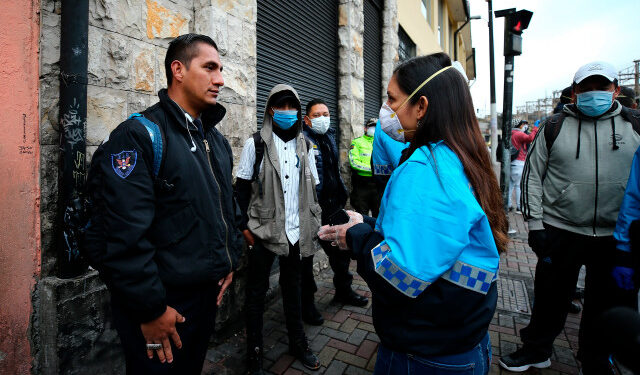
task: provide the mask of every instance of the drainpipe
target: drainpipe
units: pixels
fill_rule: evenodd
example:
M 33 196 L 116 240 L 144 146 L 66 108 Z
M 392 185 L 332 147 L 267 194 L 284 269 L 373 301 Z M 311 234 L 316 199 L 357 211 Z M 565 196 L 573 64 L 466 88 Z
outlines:
M 458 52 L 457 54 L 458 46 L 458 33 L 472 20 L 479 19 L 482 17 L 478 16 L 470 16 L 472 17 L 468 17 L 466 21 L 464 22 L 462 26 L 455 30 L 454 35 L 454 61 L 458 61 Z
M 79 211 L 79 198 L 84 188 L 86 176 L 86 167 L 85 162 L 86 144 L 87 91 L 89 2 L 85 0 L 62 0 L 60 62 L 60 123 L 63 129 L 61 140 L 62 162 L 62 172 L 59 181 L 59 200 L 60 214 L 58 222 L 63 224 L 58 243 L 57 266 L 59 278 L 71 278 L 81 274 L 88 268 L 80 256 L 77 241 L 72 230 Z

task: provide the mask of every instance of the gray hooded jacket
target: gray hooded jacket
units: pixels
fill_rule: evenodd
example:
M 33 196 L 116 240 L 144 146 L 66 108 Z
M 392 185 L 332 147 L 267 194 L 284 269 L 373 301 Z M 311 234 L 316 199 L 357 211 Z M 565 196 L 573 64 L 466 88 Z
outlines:
M 287 256 L 289 251 L 288 241 L 285 231 L 285 207 L 278 156 L 272 137 L 273 129 L 272 118 L 268 113 L 268 104 L 274 94 L 284 91 L 289 91 L 293 93 L 299 102 L 299 97 L 296 91 L 291 86 L 280 84 L 274 87 L 270 92 L 265 111 L 263 124 L 260 135 L 265 147 L 264 152 L 263 166 L 256 179 L 252 184 L 252 191 L 248 209 L 248 229 L 261 240 L 264 247 L 278 255 Z M 321 210 L 316 194 L 315 181 L 308 163 L 308 153 L 306 141 L 301 129 L 301 119 L 294 125 L 299 129 L 296 138 L 296 153 L 300 161 L 299 194 L 299 220 L 300 236 L 299 243 L 301 255 L 305 257 L 312 255 L 319 249 L 317 234 L 321 221 Z
M 608 236 L 612 235 L 625 189 L 633 156 L 640 143 L 640 136 L 633 128 L 631 123 L 624 120 L 620 114 L 622 106 L 615 100 L 613 109 L 596 119 L 585 116 L 579 113 L 574 105 L 565 106 L 563 110 L 566 115 L 555 140 L 548 151 L 545 136 L 545 126 L 549 126 L 549 120 L 545 121 L 530 147 L 524 168 L 521 182 L 522 196 L 522 211 L 531 231 L 544 229 L 543 223 L 578 234 L 594 236 Z

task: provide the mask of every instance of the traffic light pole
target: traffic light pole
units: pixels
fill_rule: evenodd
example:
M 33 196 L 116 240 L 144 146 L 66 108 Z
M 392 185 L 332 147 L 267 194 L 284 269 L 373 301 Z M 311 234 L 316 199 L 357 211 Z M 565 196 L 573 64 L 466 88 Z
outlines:
M 511 147 L 512 114 L 513 92 L 514 55 L 509 55 L 505 57 L 504 84 L 503 111 L 502 114 L 502 142 L 501 146 L 503 149 L 502 155 L 501 182 L 503 197 L 503 204 L 506 212 L 508 210 L 510 173 L 511 155 L 510 151 Z

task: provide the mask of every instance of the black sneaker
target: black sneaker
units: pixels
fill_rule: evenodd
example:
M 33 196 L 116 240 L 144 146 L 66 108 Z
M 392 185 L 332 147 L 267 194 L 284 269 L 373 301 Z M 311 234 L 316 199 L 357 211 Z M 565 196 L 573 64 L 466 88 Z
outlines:
M 248 348 L 247 357 L 247 375 L 264 375 L 263 369 L 263 365 L 262 350 L 260 347 L 256 346 L 255 348 Z
M 508 355 L 502 357 L 499 361 L 500 366 L 509 371 L 514 372 L 523 372 L 527 370 L 531 367 L 540 368 L 546 368 L 550 367 L 551 363 L 549 358 L 542 358 L 531 354 L 522 349 L 520 349 Z
M 317 370 L 320 368 L 320 364 L 319 360 L 315 354 L 311 350 L 305 338 L 303 340 L 289 346 L 289 350 L 290 354 L 297 358 L 305 367 L 311 370 Z
M 333 301 L 344 304 L 351 305 L 359 307 L 365 307 L 368 303 L 368 298 L 356 293 L 352 290 L 349 290 L 349 292 L 340 294 L 336 293 Z
M 316 307 L 313 301 L 307 304 L 303 304 L 302 309 L 302 320 L 306 323 L 310 325 L 319 326 L 323 324 L 324 320 L 322 316 L 318 311 Z

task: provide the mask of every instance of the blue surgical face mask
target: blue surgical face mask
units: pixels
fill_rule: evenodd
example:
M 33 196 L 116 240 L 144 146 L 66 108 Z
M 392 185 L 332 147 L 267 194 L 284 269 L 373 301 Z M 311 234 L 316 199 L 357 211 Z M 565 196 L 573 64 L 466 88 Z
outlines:
M 611 108 L 613 101 L 613 91 L 590 91 L 578 94 L 577 95 L 577 108 L 584 114 L 591 117 L 596 117 L 601 115 Z
M 274 109 L 273 120 L 281 129 L 286 130 L 290 128 L 297 122 L 298 118 L 297 114 L 297 110 L 280 110 Z

